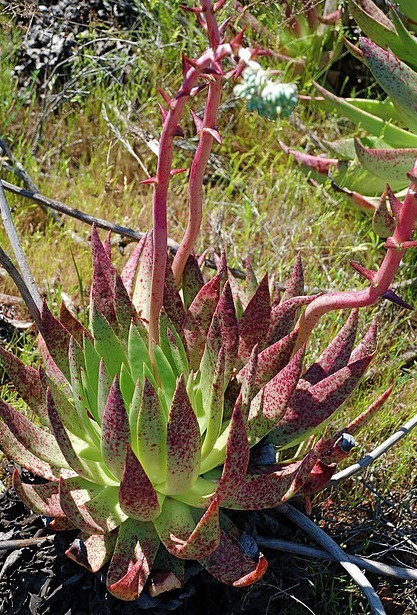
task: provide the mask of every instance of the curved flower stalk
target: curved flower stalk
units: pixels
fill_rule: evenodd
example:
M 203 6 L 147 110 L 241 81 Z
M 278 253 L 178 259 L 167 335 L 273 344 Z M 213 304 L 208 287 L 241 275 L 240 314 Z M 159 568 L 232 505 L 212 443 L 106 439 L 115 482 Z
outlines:
M 205 139 L 206 133 L 216 140 L 217 128 L 211 125 L 218 107 L 222 57 L 237 55 L 235 74 L 240 74 L 247 63 L 239 57 L 242 34 L 228 44 L 220 41 L 214 13 L 224 4 L 205 1 L 195 11 L 208 33 L 211 48 L 196 60 L 184 60 L 185 78 L 174 100 L 165 97 L 169 108 L 164 117 L 157 173 L 154 179 L 154 229 L 137 246 L 121 275 L 112 264 L 109 241 L 102 243 L 94 227 L 91 238 L 93 267 L 88 329 L 63 306 L 57 319 L 46 306 L 28 302 L 36 314 L 42 369 L 29 368 L 7 350 L 0 348 L 0 359 L 20 396 L 38 418 L 33 422 L 5 401 L 0 401 L 0 446 L 4 454 L 45 481 L 39 484 L 25 483 L 17 469 L 13 478 L 16 491 L 32 510 L 53 519 L 50 527 L 55 530 L 78 529 L 80 533 L 66 553 L 93 572 L 107 564 L 107 588 L 122 600 L 135 600 L 147 585 L 152 596 L 183 585 L 185 560 L 198 560 L 215 578 L 240 588 L 255 582 L 264 574 L 268 564 L 261 554 L 255 562 L 239 546 L 239 530 L 227 516 L 227 509 L 250 510 L 275 507 L 298 493 L 312 494 L 324 487 L 349 449 L 339 432 L 323 441 L 315 436 L 352 393 L 373 357 L 377 330 L 374 323 L 356 347 L 357 310 L 353 310 L 344 327 L 313 365 L 304 370 L 303 361 L 305 344 L 299 344 L 320 308 L 320 296 L 304 296 L 302 264 L 298 258 L 284 295 L 272 292 L 266 275 L 258 285 L 248 264 L 246 288 L 240 288 L 229 274 L 225 255 L 218 258 L 218 273 L 206 282 L 192 253 L 192 233 L 186 236 L 180 260 L 172 268 L 166 246 L 166 202 L 172 170 L 173 140 L 186 102 L 210 83 L 205 116 L 199 125 L 202 145 L 197 148 L 189 214 L 191 227 L 200 218 L 202 172 L 211 143 Z M 414 201 L 410 191 L 389 253 L 400 253 L 411 236 Z M 261 464 L 259 452 L 268 436 L 275 445 L 273 458 Z M 294 457 L 285 451 L 302 441 L 304 452 Z M 31 289 L 17 274 L 13 277 L 27 296 Z M 391 276 L 399 260 L 394 255 L 386 266 Z M 362 418 L 349 427 L 353 436 L 366 419 Z M 307 309 L 305 320 L 296 321 L 301 309 Z M 347 298 L 342 307 L 355 306 L 355 300 Z

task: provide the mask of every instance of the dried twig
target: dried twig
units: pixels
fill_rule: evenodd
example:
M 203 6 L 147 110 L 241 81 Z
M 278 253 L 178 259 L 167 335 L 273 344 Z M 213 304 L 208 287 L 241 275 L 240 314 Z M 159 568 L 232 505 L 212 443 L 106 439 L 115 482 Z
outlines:
M 257 536 L 257 543 L 259 547 L 266 548 L 293 553 L 300 556 L 315 557 L 332 561 L 339 561 L 336 557 L 329 552 L 313 547 L 298 544 L 288 541 L 261 536 Z M 406 580 L 417 580 L 417 569 L 394 566 L 359 556 L 349 554 L 350 560 L 361 568 L 365 569 L 371 572 Z
M 340 564 L 352 577 L 368 600 L 372 612 L 376 615 L 386 615 L 384 608 L 374 589 L 366 577 L 352 560 L 337 544 L 334 540 L 305 515 L 290 504 L 282 504 L 276 509 L 282 514 L 288 518 L 305 531 L 309 535 L 331 553 Z
M 417 425 L 417 414 L 376 448 L 365 456 L 362 459 L 337 473 L 329 481 L 328 486 L 332 486 L 352 476 L 371 464 L 404 437 L 409 434 L 412 429 Z
M 45 541 L 51 541 L 55 536 L 45 535 L 47 536 L 42 536 L 25 539 L 21 539 L 9 540 L 0 541 L 0 554 L 8 551 L 12 551 L 38 544 Z

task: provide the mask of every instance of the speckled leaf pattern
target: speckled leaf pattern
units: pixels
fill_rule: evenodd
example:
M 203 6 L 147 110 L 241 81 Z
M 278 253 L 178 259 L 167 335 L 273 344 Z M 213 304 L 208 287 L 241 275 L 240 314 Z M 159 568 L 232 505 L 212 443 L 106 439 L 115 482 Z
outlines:
M 267 273 L 263 278 L 255 293 L 250 300 L 239 322 L 239 340 L 238 355 L 241 360 L 245 362 L 249 359 L 253 348 L 257 343 L 261 350 L 265 344 L 269 327 L 270 315 L 271 310 L 268 278 Z
M 224 401 L 224 388 L 225 354 L 223 346 L 219 353 L 212 381 L 207 384 L 207 391 L 203 391 L 203 407 L 204 415 L 200 420 L 200 427 L 201 431 L 205 431 L 201 454 L 202 458 L 209 454 L 213 447 L 220 433 L 223 419 Z
M 13 472 L 13 486 L 17 494 L 26 504 L 30 509 L 42 515 L 50 517 L 65 517 L 65 514 L 60 505 L 59 496 L 59 482 L 50 482 L 42 484 L 33 484 L 23 483 L 17 470 Z
M 300 490 L 303 495 L 312 495 L 319 492 L 324 489 L 335 472 L 337 467 L 335 463 L 327 465 L 320 460 L 318 460 L 315 464 Z
M 190 367 L 194 370 L 198 368 L 204 349 L 206 338 L 220 295 L 220 282 L 221 276 L 217 274 L 201 288 L 188 309 L 183 322 L 183 329 L 190 360 Z
M 180 335 L 182 334 L 182 327 L 185 316 L 185 312 L 182 300 L 178 290 L 176 286 L 170 263 L 168 258 L 167 262 L 165 279 L 164 290 L 164 308 L 166 313 Z
M 354 349 L 348 362 L 348 363 L 352 363 L 361 359 L 375 352 L 376 348 L 377 336 L 377 321 L 375 317 L 370 326 L 363 337 L 361 339 L 358 345 Z
M 45 404 L 45 395 L 38 371 L 30 366 L 26 366 L 20 359 L 0 346 L 0 361 L 17 391 L 22 398 L 33 411 L 35 411 L 43 422 L 47 421 L 47 416 Z
M 320 457 L 326 454 L 333 445 L 334 441 L 330 442 L 327 440 L 320 439 L 313 447 L 310 451 L 302 460 L 291 484 L 288 490 L 283 497 L 284 502 L 288 500 L 296 494 L 303 486 Z
M 42 322 L 41 334 L 44 339 L 47 349 L 57 366 L 66 377 L 69 378 L 68 351 L 70 338 L 70 334 L 60 322 L 60 321 L 53 316 L 45 302 L 44 301 L 42 308 L 41 316 Z
M 43 461 L 33 454 L 23 445 L 17 439 L 3 421 L 0 421 L 0 447 L 6 457 L 13 460 L 24 468 L 32 472 L 36 475 L 47 480 L 53 481 L 58 479 L 59 475 L 59 468 L 55 468 L 48 463 Z
M 239 336 L 239 327 L 237 319 L 232 295 L 229 282 L 227 280 L 217 306 L 215 313 L 218 319 L 219 324 L 221 344 L 225 347 L 225 380 L 229 378 L 235 363 L 238 350 Z
M 198 522 L 196 523 L 188 506 L 174 499 L 166 498 L 161 514 L 154 522 L 156 529 L 163 544 L 171 554 L 182 559 L 198 559 L 212 552 L 218 547 L 220 538 L 219 513 L 219 504 L 215 497 Z
M 166 492 L 170 494 L 180 493 L 187 490 L 198 476 L 201 451 L 201 438 L 197 418 L 190 403 L 185 386 L 183 375 L 178 380 L 177 385 L 169 414 L 167 429 L 167 459 Z
M 131 518 L 145 522 L 153 520 L 160 512 L 160 508 L 158 498 L 152 483 L 146 474 L 140 462 L 132 450 L 130 446 L 127 446 L 124 471 L 120 485 L 119 494 L 119 498 L 121 509 Z
M 247 585 L 260 580 L 265 573 L 268 565 L 264 557 L 261 555 L 257 563 L 250 559 L 239 547 L 236 540 L 231 539 L 224 531 L 221 531 L 220 546 L 210 556 L 202 558 L 199 561 L 208 572 L 220 582 L 238 587 Z
M 268 346 L 288 335 L 293 328 L 294 320 L 298 309 L 303 306 L 306 306 L 319 296 L 318 294 L 310 296 L 304 296 L 294 297 L 283 302 L 276 306 L 271 312 L 270 324 L 267 337 L 268 341 Z
M 282 294 L 281 301 L 283 303 L 288 300 L 298 296 L 302 296 L 304 293 L 304 275 L 302 262 L 300 253 L 298 255 L 290 277 L 286 285 L 284 293 Z
M 190 306 L 201 289 L 204 285 L 204 281 L 200 266 L 194 255 L 190 255 L 187 260 L 182 276 L 181 285 L 184 301 L 185 310 L 188 310 Z
M 107 400 L 102 417 L 101 430 L 101 453 L 104 461 L 116 477 L 121 479 L 124 471 L 125 459 L 127 447 L 130 442 L 130 431 L 129 422 L 119 384 L 119 379 L 115 375 Z
M 139 316 L 149 322 L 149 303 L 153 256 L 153 235 L 150 231 L 146 236 L 146 237 L 141 256 L 139 268 L 134 286 L 132 302 L 136 309 Z
M 114 552 L 107 575 L 107 587 L 112 594 L 122 600 L 133 601 L 140 595 L 148 579 L 159 544 L 159 538 L 152 524 L 140 522 L 129 518 L 120 527 Z
M 355 140 L 355 149 L 358 159 L 364 167 L 366 169 L 389 183 L 395 181 L 403 181 L 406 174 L 412 167 L 414 162 L 417 157 L 417 148 L 405 148 L 379 149 L 367 147 L 361 144 L 360 140 Z
M 121 279 L 130 297 L 131 296 L 134 283 L 137 273 L 143 249 L 145 244 L 146 238 L 146 233 L 142 238 L 136 245 L 133 250 L 121 274 Z
M 61 478 L 59 483 L 60 503 L 63 511 L 75 526 L 88 534 L 104 534 L 113 530 L 118 527 L 121 523 L 127 519 L 127 515 L 121 510 L 118 498 L 118 487 L 103 487 L 86 480 L 79 477 L 65 479 Z
M 372 354 L 348 365 L 306 390 L 297 390 L 294 394 L 283 417 L 275 429 L 269 436 L 269 440 L 283 447 L 292 445 L 302 440 L 312 432 L 322 423 L 330 417 L 346 400 L 358 383 L 372 359 Z
M 297 385 L 301 372 L 303 362 L 304 350 L 303 346 L 294 356 L 288 365 L 281 370 L 274 378 L 267 383 L 255 397 L 251 405 L 247 425 L 247 431 L 249 443 L 252 446 L 258 442 L 273 429 L 277 426 L 281 418 L 285 414 L 287 405 Z
M 237 404 L 233 411 L 231 419 L 229 434 L 226 447 L 226 455 L 222 473 L 216 493 L 219 502 L 232 498 L 239 489 L 241 484 L 244 480 L 248 466 L 250 450 L 246 432 L 245 421 L 241 411 Z
M 358 320 L 358 310 L 353 310 L 348 319 L 337 335 L 318 358 L 304 374 L 297 388 L 307 388 L 325 378 L 346 365 L 350 357 L 355 340 Z
M 23 414 L 16 410 L 10 405 L 0 399 L 0 416 L 18 441 L 31 453 L 40 459 L 52 466 L 70 468 L 57 443 L 54 437 L 48 432 L 30 422 Z
M 62 302 L 60 308 L 60 314 L 59 319 L 62 324 L 82 348 L 83 342 L 85 336 L 92 339 L 90 332 L 86 329 L 68 309 L 64 302 Z
M 152 384 L 146 378 L 143 387 L 142 399 L 139 413 L 137 431 L 140 436 L 137 440 L 137 443 L 132 443 L 133 448 L 137 447 L 138 457 L 145 471 L 152 481 L 157 483 L 165 481 L 167 460 L 166 432 L 167 432 L 165 415 L 161 412 L 159 398 Z
M 106 534 L 98 534 L 90 535 L 82 533 L 78 536 L 70 546 L 65 553 L 71 559 L 94 573 L 101 569 L 113 555 L 118 533 L 117 529 Z

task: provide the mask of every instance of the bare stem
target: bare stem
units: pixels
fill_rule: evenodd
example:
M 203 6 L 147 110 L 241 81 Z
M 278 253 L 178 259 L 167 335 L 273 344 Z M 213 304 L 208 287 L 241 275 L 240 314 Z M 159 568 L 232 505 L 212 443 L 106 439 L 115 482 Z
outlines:
M 357 291 L 333 292 L 320 296 L 309 304 L 300 319 L 300 331 L 296 346 L 299 347 L 308 340 L 316 324 L 323 315 L 335 309 L 349 309 L 369 306 L 373 304 L 389 290 L 391 283 L 405 252 L 402 243 L 411 239 L 417 221 L 417 184 L 412 181 L 400 211 L 399 219 L 394 233 L 391 239 L 393 247 L 388 249 L 383 261 L 368 289 Z M 417 160 L 413 168 L 417 171 Z

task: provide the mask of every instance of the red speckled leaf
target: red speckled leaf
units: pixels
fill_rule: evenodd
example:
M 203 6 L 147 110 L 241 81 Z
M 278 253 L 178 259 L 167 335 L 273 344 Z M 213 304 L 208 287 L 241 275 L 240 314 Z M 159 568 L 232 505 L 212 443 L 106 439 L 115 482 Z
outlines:
M 375 352 L 377 340 L 377 321 L 375 317 L 366 333 L 361 339 L 358 345 L 353 351 L 349 360 L 349 363 L 352 363 L 361 359 L 374 352 Z
M 0 346 L 0 361 L 17 391 L 30 408 L 45 422 L 47 418 L 45 399 L 45 393 L 37 370 L 24 364 L 20 359 Z
M 280 146 L 287 155 L 293 156 L 296 163 L 309 168 L 321 174 L 325 174 L 327 175 L 330 170 L 338 167 L 339 161 L 336 159 L 323 157 L 322 155 L 318 156 L 312 155 L 289 147 L 281 141 L 279 141 Z
M 126 520 L 127 516 L 120 508 L 117 487 L 103 487 L 78 476 L 66 479 L 61 478 L 59 483 L 60 503 L 63 511 L 75 526 L 88 534 L 104 534 L 113 530 Z
M 220 287 L 221 275 L 217 274 L 208 282 L 202 287 L 194 299 L 187 312 L 183 324 L 184 335 L 187 345 L 190 361 L 191 369 L 196 370 L 200 363 L 203 354 L 206 337 L 220 296 Z
M 288 365 L 283 368 L 274 378 L 267 383 L 255 397 L 252 402 L 247 423 L 247 435 L 251 447 L 258 442 L 279 424 L 280 419 L 283 417 L 290 399 L 294 392 L 300 376 L 303 363 L 304 347 L 302 347 L 294 356 Z
M 117 326 L 117 321 L 114 302 L 114 277 L 116 274 L 115 270 L 103 246 L 99 237 L 95 226 L 93 226 L 91 237 L 91 243 L 93 262 L 93 275 L 91 291 L 91 302 L 95 310 L 102 314 L 113 328 Z
M 127 340 L 132 319 L 136 317 L 136 311 L 131 301 L 120 276 L 116 273 L 114 280 L 114 302 L 117 320 L 119 327 L 120 335 Z
M 268 341 L 268 346 L 288 335 L 293 328 L 295 317 L 298 309 L 303 306 L 307 305 L 320 295 L 316 294 L 311 296 L 304 296 L 294 297 L 277 305 L 271 312 L 270 325 L 267 337 Z
M 59 496 L 59 485 L 58 481 L 41 484 L 32 484 L 22 483 L 18 470 L 14 470 L 13 475 L 13 486 L 18 496 L 30 509 L 39 514 L 51 517 L 65 517 L 65 514 L 60 505 Z
M 204 281 L 200 267 L 197 260 L 194 255 L 190 255 L 187 260 L 182 276 L 181 284 L 184 300 L 184 304 L 186 311 L 188 309 L 201 289 L 204 285 Z
M 221 347 L 213 374 L 207 372 L 201 375 L 202 402 L 204 415 L 199 418 L 201 433 L 205 430 L 205 434 L 201 454 L 203 459 L 210 453 L 220 433 L 223 420 L 224 402 L 224 393 L 225 385 L 224 380 L 225 358 L 224 348 Z
M 246 283 L 245 302 L 244 306 L 249 302 L 258 289 L 259 285 L 254 271 L 250 259 L 246 259 L 245 264 L 245 279 Z
M 140 317 L 147 321 L 149 321 L 150 294 L 153 262 L 153 232 L 147 233 L 140 260 L 139 270 L 136 279 L 133 291 L 133 297 L 132 301 Z
M 181 502 L 166 497 L 160 516 L 154 521 L 156 529 L 162 542 L 171 554 L 181 559 L 199 559 L 209 555 L 218 547 L 220 538 L 219 515 L 219 506 L 217 498 L 213 499 L 207 509 L 196 524 L 189 507 Z
M 157 495 L 152 484 L 132 449 L 128 446 L 126 455 L 125 466 L 119 490 L 119 498 L 121 509 L 130 517 L 145 522 L 153 520 L 160 513 L 160 508 Z
M 268 382 L 282 369 L 289 363 L 295 346 L 299 330 L 295 329 L 289 334 L 265 349 L 258 355 L 257 367 L 254 384 L 254 389 L 257 391 Z M 238 382 L 243 383 L 247 376 L 248 368 L 247 364 L 236 376 Z
M 121 274 L 121 278 L 124 285 L 129 296 L 131 296 L 134 282 L 137 273 L 142 252 L 145 244 L 146 238 L 146 233 L 136 245 L 131 254 Z
M 303 440 L 323 422 L 331 416 L 335 410 L 343 404 L 354 389 L 363 375 L 372 358 L 372 354 L 348 365 L 306 390 L 297 390 L 294 394 L 283 417 L 269 438 L 273 443 L 283 447 L 291 446 Z
M 318 460 L 307 477 L 299 493 L 306 495 L 312 495 L 324 489 L 333 475 L 338 466 L 334 463 L 329 465 L 325 464 L 320 460 Z
M 139 459 L 146 473 L 155 484 L 164 483 L 167 463 L 166 436 L 167 431 L 165 414 L 160 405 L 159 397 L 152 384 L 146 378 L 143 387 L 142 397 L 137 426 L 137 442 L 131 444 L 133 447 L 137 446 L 137 451 Z
M 226 447 L 226 456 L 216 495 L 220 503 L 224 500 L 231 499 L 239 489 L 241 484 L 245 477 L 249 461 L 250 450 L 246 433 L 245 421 L 239 406 L 236 405 L 233 411 L 231 419 L 229 434 Z
M 297 462 L 282 467 L 268 466 L 269 472 L 260 474 L 248 474 L 241 484 L 238 491 L 229 499 L 222 502 L 222 507 L 243 510 L 259 510 L 267 508 L 272 508 L 281 504 L 285 495 L 298 472 L 301 462 Z
M 69 374 L 68 351 L 70 339 L 70 334 L 60 322 L 59 320 L 54 317 L 47 306 L 46 302 L 44 300 L 41 313 L 41 330 L 40 332 L 46 344 L 48 350 L 53 360 L 66 378 L 69 378 Z
M 101 432 L 101 451 L 103 459 L 106 464 L 117 478 L 121 479 L 124 471 L 124 467 L 127 448 L 130 442 L 130 431 L 129 422 L 119 384 L 118 376 L 116 375 L 113 381 L 107 400 L 102 417 Z
M 303 486 L 307 479 L 320 457 L 326 454 L 332 447 L 334 443 L 334 439 L 320 439 L 303 459 L 300 464 L 297 472 L 288 490 L 284 496 L 283 501 L 287 501 L 297 493 Z
M 304 374 L 297 388 L 307 388 L 332 374 L 346 365 L 351 354 L 355 339 L 358 320 L 358 311 L 353 309 L 347 321 L 336 336 L 319 357 Z
M 107 575 L 107 588 L 111 594 L 122 600 L 129 601 L 136 600 L 141 593 L 148 579 L 160 542 L 152 523 L 143 523 L 129 518 L 120 527 L 114 552 Z
M 31 453 L 40 459 L 53 466 L 70 468 L 69 467 L 55 439 L 51 434 L 30 422 L 23 414 L 16 410 L 10 405 L 0 399 L 0 415 L 9 429 L 20 443 Z
M 201 445 L 201 438 L 197 419 L 188 397 L 183 376 L 178 379 L 170 410 L 167 428 L 167 461 L 166 492 L 170 494 L 180 493 L 187 490 L 198 476 L 200 463 Z
M 101 569 L 112 556 L 116 543 L 118 533 L 117 529 L 107 534 L 98 534 L 90 535 L 82 533 L 77 537 L 65 553 L 70 559 L 83 566 L 94 573 Z
M 256 563 L 243 553 L 235 540 L 231 538 L 223 531 L 221 531 L 220 545 L 211 555 L 205 558 L 201 558 L 199 561 L 210 574 L 222 583 L 240 587 L 252 584 L 260 580 L 267 570 L 268 564 L 264 557 L 261 554 L 257 563 Z
M 271 308 L 270 305 L 270 294 L 269 289 L 268 276 L 265 275 L 255 293 L 250 300 L 239 322 L 239 341 L 238 356 L 245 364 L 249 359 L 253 348 L 257 343 L 261 350 L 265 344 L 269 326 Z
M 84 337 L 88 337 L 92 341 L 92 337 L 90 333 L 77 319 L 73 314 L 69 311 L 64 302 L 62 302 L 60 308 L 60 322 L 81 347 L 83 347 L 84 341 Z
M 225 381 L 227 381 L 235 365 L 237 355 L 239 340 L 239 327 L 237 319 L 231 290 L 228 280 L 225 285 L 215 311 L 215 316 L 218 320 L 220 331 L 220 339 L 218 342 L 217 352 L 220 350 L 220 345 L 224 346 L 225 352 Z M 212 340 L 213 347 L 216 347 Z M 210 328 L 208 336 L 210 336 Z
M 185 312 L 182 300 L 176 285 L 172 271 L 170 261 L 168 258 L 167 260 L 164 289 L 163 306 L 168 317 L 173 324 L 177 332 L 182 336 L 182 327 L 185 316 Z
M 304 292 L 304 279 L 303 268 L 300 254 L 298 254 L 297 258 L 290 277 L 287 283 L 286 288 L 281 298 L 281 302 L 284 302 L 297 296 L 302 296 Z
M 148 591 L 151 597 L 155 597 L 161 594 L 174 589 L 179 589 L 183 587 L 185 572 L 185 565 L 184 561 L 172 556 L 165 548 L 162 544 L 160 544 L 149 579 Z
M 0 420 L 0 448 L 6 457 L 13 460 L 18 464 L 38 476 L 47 480 L 53 481 L 59 479 L 59 468 L 53 468 L 50 464 L 43 461 L 34 455 L 19 442 L 4 422 Z
M 67 377 L 61 371 L 53 359 L 47 347 L 44 339 L 39 334 L 37 342 L 38 347 L 44 366 L 44 370 L 49 377 L 54 380 L 59 387 L 64 391 L 68 392 L 68 397 L 71 397 L 71 391 Z M 42 381 L 43 387 L 45 384 L 43 379 Z M 40 377 L 42 378 L 42 372 L 40 372 Z

